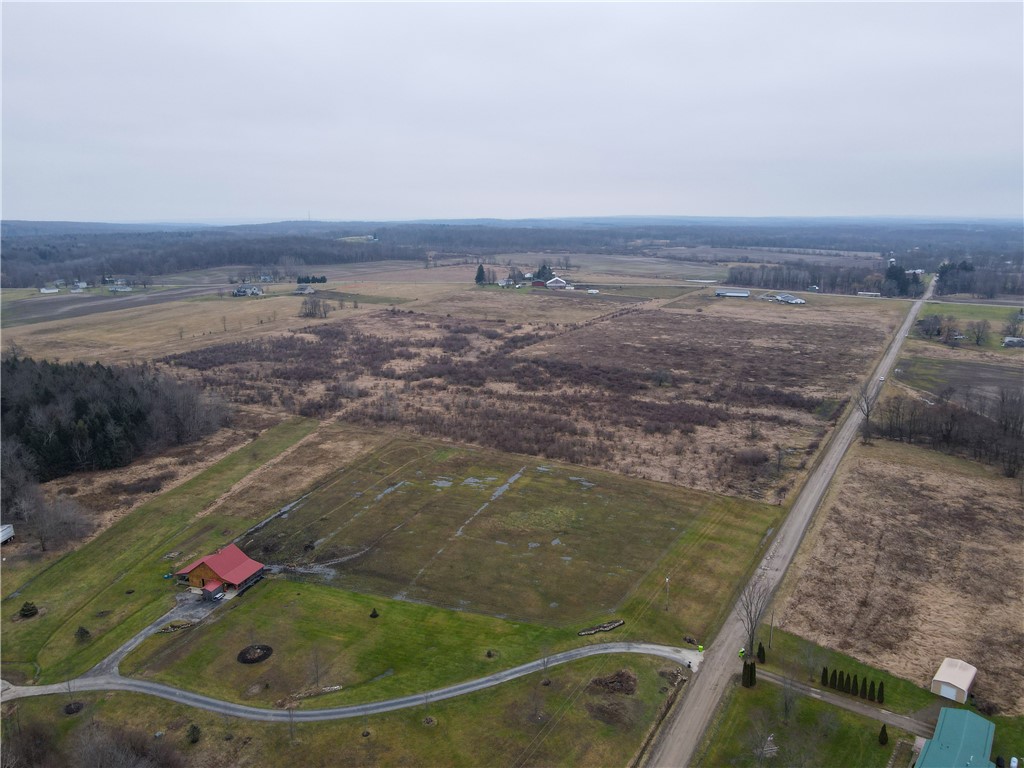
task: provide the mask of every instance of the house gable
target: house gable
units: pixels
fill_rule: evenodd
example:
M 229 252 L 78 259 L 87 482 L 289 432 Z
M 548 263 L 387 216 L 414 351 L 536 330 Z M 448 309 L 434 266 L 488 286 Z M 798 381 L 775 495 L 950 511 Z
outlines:
M 191 587 L 201 588 L 209 581 L 222 581 L 227 589 L 243 589 L 260 578 L 264 568 L 263 564 L 251 559 L 234 544 L 229 544 L 214 554 L 203 557 L 177 572 L 179 579 L 187 582 Z

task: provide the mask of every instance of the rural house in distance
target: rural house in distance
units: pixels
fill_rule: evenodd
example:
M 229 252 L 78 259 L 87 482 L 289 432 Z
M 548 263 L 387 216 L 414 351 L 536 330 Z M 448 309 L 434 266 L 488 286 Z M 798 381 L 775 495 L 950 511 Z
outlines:
M 187 584 L 192 592 L 202 595 L 203 599 L 214 600 L 223 597 L 231 598 L 240 593 L 260 579 L 264 571 L 264 565 L 248 557 L 243 551 L 234 544 L 230 544 L 213 554 L 200 558 L 176 573 L 180 584 Z

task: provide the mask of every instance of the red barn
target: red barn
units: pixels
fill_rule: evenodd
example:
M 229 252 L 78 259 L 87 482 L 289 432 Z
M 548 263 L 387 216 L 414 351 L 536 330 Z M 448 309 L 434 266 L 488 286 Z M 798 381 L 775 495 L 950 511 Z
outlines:
M 192 591 L 203 595 L 204 599 L 217 599 L 221 596 L 231 597 L 243 591 L 261 578 L 264 571 L 264 566 L 248 557 L 234 544 L 230 544 L 213 554 L 200 558 L 176 573 L 180 584 L 188 584 Z

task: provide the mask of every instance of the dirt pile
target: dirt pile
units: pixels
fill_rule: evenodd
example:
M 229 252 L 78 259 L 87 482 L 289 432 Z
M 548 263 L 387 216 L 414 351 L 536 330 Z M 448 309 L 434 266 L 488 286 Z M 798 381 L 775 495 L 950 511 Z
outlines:
M 632 695 L 636 692 L 638 680 L 633 670 L 624 669 L 616 672 L 611 675 L 592 679 L 587 689 L 589 693 L 602 693 Z

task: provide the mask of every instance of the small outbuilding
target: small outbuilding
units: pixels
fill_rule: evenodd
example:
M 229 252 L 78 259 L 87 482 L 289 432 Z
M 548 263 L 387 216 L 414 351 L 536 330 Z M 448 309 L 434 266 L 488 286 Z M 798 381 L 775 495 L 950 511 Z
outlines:
M 968 710 L 942 707 L 933 737 L 926 741 L 916 762 L 916 768 L 996 768 L 990 758 L 994 740 L 994 724 L 982 717 Z
M 3 524 L 0 528 L 0 545 L 14 538 L 15 534 L 13 524 Z
M 795 305 L 807 304 L 805 300 L 788 293 L 782 293 L 777 295 L 778 301 L 788 304 Z
M 219 599 L 220 594 L 230 598 L 246 589 L 262 577 L 264 570 L 264 566 L 248 557 L 243 551 L 234 544 L 230 544 L 213 554 L 200 558 L 176 573 L 179 583 L 188 585 L 192 592 L 200 594 L 207 600 Z
M 564 289 L 568 287 L 567 281 L 557 276 L 555 276 L 546 282 L 546 286 L 550 289 Z
M 722 298 L 748 298 L 750 294 L 749 290 L 738 289 L 734 288 L 721 288 L 715 290 L 715 296 Z
M 931 683 L 931 691 L 945 698 L 961 703 L 966 702 L 977 673 L 977 668 L 961 659 L 945 658 Z

